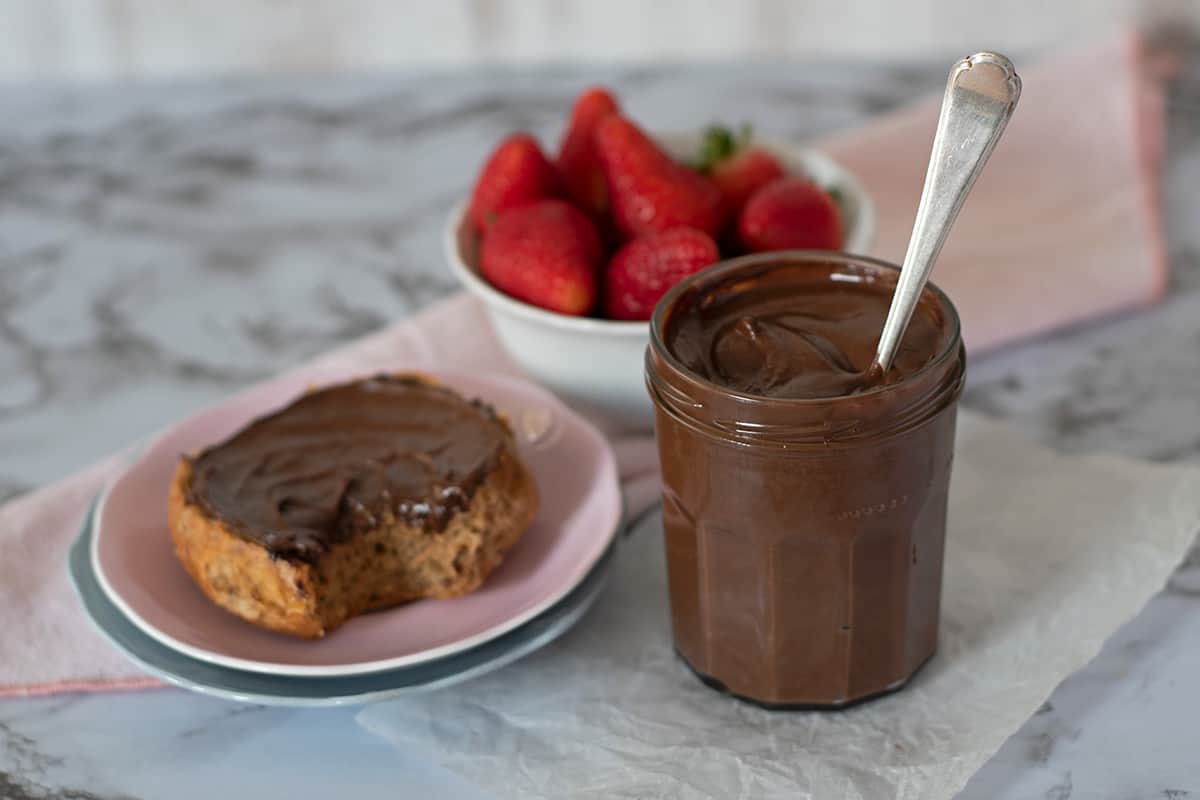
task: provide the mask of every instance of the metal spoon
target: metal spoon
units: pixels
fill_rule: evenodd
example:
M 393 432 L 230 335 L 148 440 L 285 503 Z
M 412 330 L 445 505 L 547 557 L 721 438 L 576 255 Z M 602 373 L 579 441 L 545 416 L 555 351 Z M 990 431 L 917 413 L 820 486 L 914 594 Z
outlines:
M 958 61 L 951 70 L 936 131 L 929 165 L 912 232 L 892 302 L 881 334 L 875 359 L 868 374 L 880 375 L 890 367 L 938 255 L 962 204 L 1004 130 L 1020 95 L 1021 81 L 1009 59 L 996 53 L 982 52 Z

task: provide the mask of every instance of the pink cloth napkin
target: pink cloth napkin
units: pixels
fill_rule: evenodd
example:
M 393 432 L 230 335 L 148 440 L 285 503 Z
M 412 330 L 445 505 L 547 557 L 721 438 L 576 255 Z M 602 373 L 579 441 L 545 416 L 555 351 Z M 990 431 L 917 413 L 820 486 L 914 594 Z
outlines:
M 971 353 L 1154 302 L 1167 290 L 1168 268 L 1159 215 L 1159 173 L 1165 150 L 1163 86 L 1150 70 L 1139 36 L 1127 34 L 1019 71 L 1023 81 L 1022 95 L 1010 124 L 958 218 L 931 278 L 948 293 L 961 314 L 964 342 Z M 879 224 L 872 254 L 899 263 L 903 258 L 923 183 L 941 100 L 940 94 L 853 132 L 834 135 L 818 145 L 860 177 L 877 203 Z
M 934 275 L 960 308 L 967 343 L 975 351 L 1097 316 L 1144 305 L 1163 293 L 1167 276 L 1156 203 L 1162 122 L 1162 87 L 1143 76 L 1138 40 L 1127 37 L 1024 71 L 1024 96 L 1008 131 L 962 215 Z M 0 696 L 159 686 L 141 674 L 93 630 L 76 603 L 65 574 L 65 559 L 88 504 L 119 468 L 122 456 L 114 456 L 62 481 L 0 507 Z M 937 114 L 936 98 L 824 142 L 821 146 L 861 176 L 877 201 L 880 223 L 876 254 L 899 261 L 912 223 Z M 459 294 L 418 315 L 321 358 L 311 368 L 339 365 L 369 371 L 404 360 L 500 371 L 516 371 L 497 344 L 475 300 Z M 648 436 L 614 441 L 630 506 L 640 507 L 657 493 L 655 453 Z

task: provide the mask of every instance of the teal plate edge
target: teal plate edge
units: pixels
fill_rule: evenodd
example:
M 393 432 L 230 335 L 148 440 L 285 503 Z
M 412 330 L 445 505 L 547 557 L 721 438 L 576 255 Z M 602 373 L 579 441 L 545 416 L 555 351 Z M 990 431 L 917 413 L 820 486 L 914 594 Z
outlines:
M 416 665 L 350 677 L 307 677 L 277 676 L 228 668 L 197 660 L 168 648 L 137 629 L 104 594 L 92 570 L 89 556 L 93 518 L 97 504 L 94 500 L 85 516 L 81 532 L 69 550 L 67 568 L 75 593 L 95 628 L 145 673 L 176 686 L 229 701 L 267 705 L 302 707 L 359 705 L 444 688 L 494 671 L 540 649 L 566 632 L 582 618 L 602 593 L 622 535 L 618 537 L 580 584 L 554 606 L 518 628 L 467 651 Z

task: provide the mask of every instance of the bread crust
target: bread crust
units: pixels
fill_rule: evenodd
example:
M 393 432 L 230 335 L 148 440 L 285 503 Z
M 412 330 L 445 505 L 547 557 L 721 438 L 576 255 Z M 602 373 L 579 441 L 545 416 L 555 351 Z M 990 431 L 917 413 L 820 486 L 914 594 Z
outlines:
M 334 544 L 313 563 L 274 555 L 263 546 L 245 539 L 187 497 L 192 464 L 184 457 L 177 467 L 168 493 L 168 522 L 177 557 L 197 585 L 212 602 L 249 622 L 273 631 L 309 639 L 320 638 L 357 614 L 418 599 L 456 597 L 476 590 L 500 563 L 532 522 L 539 502 L 533 477 L 511 447 L 506 447 L 483 483 L 476 490 L 467 508 L 455 514 L 443 530 L 431 531 L 409 525 L 386 512 L 379 525 Z

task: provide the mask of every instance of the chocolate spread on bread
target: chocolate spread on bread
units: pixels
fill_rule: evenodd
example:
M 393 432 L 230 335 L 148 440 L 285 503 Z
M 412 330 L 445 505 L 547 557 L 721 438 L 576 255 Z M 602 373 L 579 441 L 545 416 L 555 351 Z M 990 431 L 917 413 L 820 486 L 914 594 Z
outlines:
M 485 404 L 465 400 L 452 390 L 411 377 L 380 376 L 310 392 L 276 413 L 258 419 L 225 441 L 191 458 L 192 478 L 185 495 L 244 539 L 263 546 L 274 556 L 313 562 L 333 543 L 380 524 L 384 515 L 433 531 L 443 530 L 455 514 L 467 508 L 473 495 L 495 465 L 510 436 L 503 422 Z

